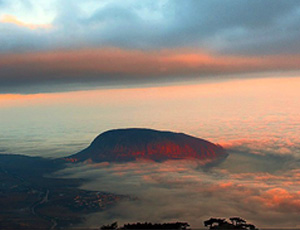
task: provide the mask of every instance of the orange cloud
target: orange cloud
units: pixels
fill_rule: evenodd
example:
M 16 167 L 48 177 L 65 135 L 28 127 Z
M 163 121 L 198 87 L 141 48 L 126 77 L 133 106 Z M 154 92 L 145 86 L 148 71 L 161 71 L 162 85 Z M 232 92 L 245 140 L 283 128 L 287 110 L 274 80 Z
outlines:
M 284 55 L 248 57 L 242 56 L 224 56 L 216 55 L 199 51 L 179 50 L 146 51 L 136 50 L 127 50 L 115 48 L 104 48 L 100 49 L 90 49 L 59 51 L 53 51 L 34 53 L 8 54 L 0 56 L 0 67 L 4 67 L 9 68 L 18 66 L 18 75 L 23 75 L 27 73 L 27 75 L 38 74 L 40 79 L 41 73 L 45 76 L 50 75 L 54 75 L 62 77 L 71 76 L 77 76 L 81 74 L 90 74 L 95 75 L 95 78 L 112 77 L 117 76 L 120 78 L 125 78 L 129 76 L 132 78 L 146 76 L 172 76 L 222 74 L 258 71 L 281 70 L 295 70 L 299 69 L 300 63 L 300 55 Z
M 258 201 L 260 201 L 265 205 L 270 208 L 286 208 L 290 210 L 299 211 L 300 211 L 300 196 L 299 192 L 290 192 L 285 189 L 281 188 L 275 188 L 266 191 L 262 193 L 259 197 L 256 197 Z
M 7 23 L 14 24 L 18 26 L 28 28 L 32 30 L 39 29 L 49 29 L 53 26 L 50 24 L 36 24 L 26 23 L 20 20 L 16 17 L 12 15 L 4 15 L 0 20 L 1 23 Z

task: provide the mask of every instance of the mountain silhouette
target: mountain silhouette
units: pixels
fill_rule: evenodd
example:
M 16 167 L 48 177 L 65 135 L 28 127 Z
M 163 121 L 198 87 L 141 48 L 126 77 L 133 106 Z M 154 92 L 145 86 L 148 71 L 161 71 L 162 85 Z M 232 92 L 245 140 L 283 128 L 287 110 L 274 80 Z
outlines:
M 194 137 L 181 133 L 177 133 L 166 131 L 159 131 L 150 129 L 134 128 L 128 129 L 119 129 L 107 131 L 97 136 L 91 144 L 85 149 L 78 153 L 65 158 L 66 161 L 73 162 L 81 162 L 85 161 L 98 162 L 123 162 L 134 161 L 138 159 L 146 159 L 160 162 L 172 159 L 187 159 L 214 160 L 225 158 L 227 155 L 226 151 L 220 146 L 199 138 Z

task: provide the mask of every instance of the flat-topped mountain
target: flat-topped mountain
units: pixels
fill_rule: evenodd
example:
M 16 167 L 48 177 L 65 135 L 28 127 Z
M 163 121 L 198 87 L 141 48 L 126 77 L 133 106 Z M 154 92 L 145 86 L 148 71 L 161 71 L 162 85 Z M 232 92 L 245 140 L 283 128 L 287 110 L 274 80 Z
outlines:
M 67 161 L 74 162 L 81 162 L 85 161 L 98 162 L 123 162 L 134 161 L 138 159 L 146 159 L 159 162 L 172 159 L 188 159 L 215 160 L 225 158 L 227 155 L 226 151 L 220 146 L 199 138 L 194 137 L 181 133 L 177 133 L 166 131 L 160 131 L 149 129 L 131 128 L 129 129 L 120 129 L 107 131 L 96 137 L 90 146 L 78 153 L 65 158 Z

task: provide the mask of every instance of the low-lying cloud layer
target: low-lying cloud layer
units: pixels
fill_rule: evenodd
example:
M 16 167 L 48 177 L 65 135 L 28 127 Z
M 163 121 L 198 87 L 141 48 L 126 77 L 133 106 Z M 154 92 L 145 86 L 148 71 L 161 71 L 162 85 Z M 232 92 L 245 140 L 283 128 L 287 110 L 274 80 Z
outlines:
M 300 211 L 300 182 L 299 161 L 293 158 L 287 158 L 283 156 L 261 156 L 258 160 L 256 155 L 244 152 L 228 152 L 232 155 L 219 166 L 212 168 L 201 168 L 196 161 L 168 161 L 163 163 L 145 162 L 138 162 L 119 164 L 112 164 L 106 163 L 86 165 L 79 165 L 71 166 L 58 174 L 62 176 L 88 178 L 89 182 L 83 185 L 84 189 L 101 190 L 130 195 L 138 199 L 120 203 L 115 207 L 104 212 L 89 215 L 85 224 L 95 226 L 116 221 L 120 223 L 143 221 L 161 222 L 166 221 L 187 221 L 194 227 L 203 227 L 203 221 L 212 216 L 226 217 L 231 216 L 241 216 L 260 227 L 299 227 L 300 223 L 298 219 Z M 260 168 L 257 162 L 266 165 Z

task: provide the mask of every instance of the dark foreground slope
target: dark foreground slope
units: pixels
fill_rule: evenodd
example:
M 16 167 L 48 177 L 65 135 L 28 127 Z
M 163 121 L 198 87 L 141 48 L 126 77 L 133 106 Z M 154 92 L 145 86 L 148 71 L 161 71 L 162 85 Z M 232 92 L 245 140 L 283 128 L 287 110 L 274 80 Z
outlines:
M 91 213 L 103 211 L 111 207 L 121 200 L 129 199 L 129 196 L 120 195 L 107 192 L 83 190 L 79 188 L 85 180 L 79 179 L 61 178 L 50 176 L 53 173 L 65 167 L 64 161 L 58 160 L 54 160 L 37 157 L 7 154 L 0 154 L 0 230 L 25 229 L 31 230 L 36 229 L 53 229 L 59 228 L 66 229 L 71 226 L 84 221 L 84 216 Z
M 160 131 L 148 129 L 141 129 L 133 128 L 131 129 L 123 129 L 111 130 L 103 133 L 96 137 L 89 147 L 83 150 L 78 153 L 66 158 L 66 160 L 73 162 L 91 161 L 94 162 L 123 162 L 134 161 L 138 159 L 145 159 L 159 162 L 172 159 L 188 159 L 215 160 L 225 158 L 227 154 L 224 149 L 220 146 L 199 138 L 194 137 L 181 133 L 177 133 L 165 131 Z

